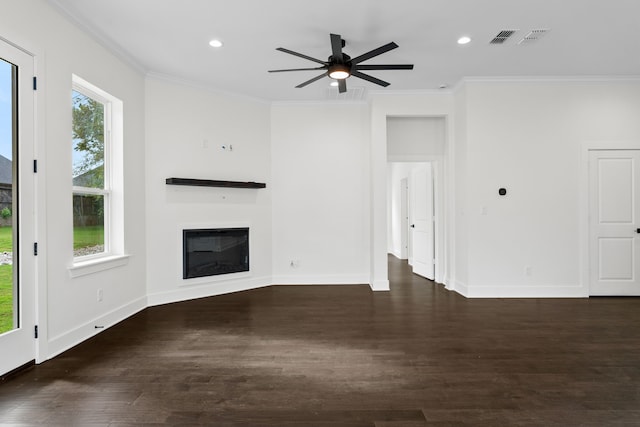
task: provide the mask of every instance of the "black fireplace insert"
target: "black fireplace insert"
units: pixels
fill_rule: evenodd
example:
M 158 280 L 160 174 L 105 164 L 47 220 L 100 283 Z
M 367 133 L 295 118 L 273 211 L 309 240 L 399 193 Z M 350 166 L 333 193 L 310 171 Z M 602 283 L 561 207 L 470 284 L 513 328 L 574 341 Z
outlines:
M 195 229 L 183 230 L 183 278 L 185 279 L 234 273 L 249 271 L 249 228 L 223 228 L 219 229 Z

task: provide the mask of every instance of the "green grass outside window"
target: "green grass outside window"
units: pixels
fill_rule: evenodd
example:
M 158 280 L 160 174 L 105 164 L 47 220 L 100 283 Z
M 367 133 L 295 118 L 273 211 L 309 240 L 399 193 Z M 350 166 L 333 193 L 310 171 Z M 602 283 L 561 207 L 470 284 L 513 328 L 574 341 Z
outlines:
M 0 334 L 9 331 L 13 329 L 13 265 L 0 265 Z M 104 231 L 102 226 L 94 226 L 90 227 L 80 227 L 74 228 L 74 249 L 99 245 L 104 243 Z M 11 227 L 0 227 L 0 252 L 13 252 L 13 235 Z

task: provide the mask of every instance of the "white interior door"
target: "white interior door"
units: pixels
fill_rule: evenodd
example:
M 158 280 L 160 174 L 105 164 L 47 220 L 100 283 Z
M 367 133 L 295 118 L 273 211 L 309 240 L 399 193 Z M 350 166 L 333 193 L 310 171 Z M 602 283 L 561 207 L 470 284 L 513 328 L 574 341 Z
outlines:
M 0 234 L 1 257 L 0 264 L 0 374 L 4 374 L 35 359 L 35 259 L 34 255 L 35 229 L 34 201 L 35 197 L 34 175 L 32 166 L 34 157 L 33 120 L 34 97 L 33 88 L 33 57 L 18 49 L 0 40 Z
M 640 150 L 592 150 L 589 159 L 589 225 L 590 295 L 640 295 L 640 185 L 638 169 L 640 165 Z
M 431 164 L 427 163 L 426 166 L 413 169 L 411 175 L 411 231 L 412 237 L 411 242 L 412 246 L 413 270 L 414 273 L 432 280 L 434 279 L 434 227 L 433 216 L 434 212 L 433 179 Z

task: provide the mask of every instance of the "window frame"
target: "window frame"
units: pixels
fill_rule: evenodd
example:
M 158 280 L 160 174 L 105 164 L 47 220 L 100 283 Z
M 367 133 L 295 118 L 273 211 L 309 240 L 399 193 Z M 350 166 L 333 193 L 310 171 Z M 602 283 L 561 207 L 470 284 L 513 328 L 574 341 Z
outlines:
M 123 105 L 122 101 L 74 74 L 72 78 L 72 90 L 101 103 L 104 107 L 104 131 L 103 188 L 96 188 L 72 185 L 72 198 L 77 195 L 82 196 L 99 195 L 103 197 L 104 227 L 104 250 L 100 253 L 78 256 L 72 255 L 73 262 L 69 269 L 72 277 L 91 273 L 115 266 L 122 265 L 121 259 L 128 257 L 124 252 L 124 220 L 123 197 Z M 71 145 L 70 155 L 73 156 L 73 139 Z M 96 268 L 96 264 L 105 263 L 103 267 Z

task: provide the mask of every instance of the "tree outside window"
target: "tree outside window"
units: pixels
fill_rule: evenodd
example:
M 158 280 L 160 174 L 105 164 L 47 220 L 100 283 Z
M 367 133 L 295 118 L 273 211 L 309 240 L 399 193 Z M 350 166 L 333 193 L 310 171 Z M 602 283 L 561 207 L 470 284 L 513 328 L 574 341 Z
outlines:
M 79 257 L 100 254 L 108 251 L 107 227 L 109 223 L 105 219 L 108 208 L 110 190 L 105 176 L 108 142 L 105 124 L 108 117 L 108 103 L 97 99 L 81 88 L 75 88 L 72 94 L 73 122 L 72 126 L 73 142 L 73 204 L 74 256 Z

